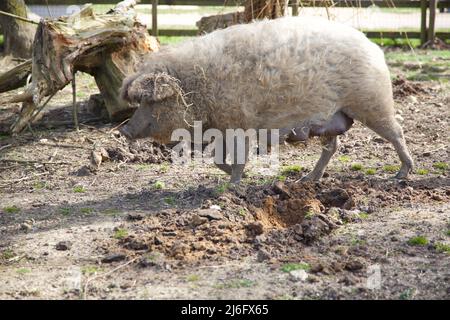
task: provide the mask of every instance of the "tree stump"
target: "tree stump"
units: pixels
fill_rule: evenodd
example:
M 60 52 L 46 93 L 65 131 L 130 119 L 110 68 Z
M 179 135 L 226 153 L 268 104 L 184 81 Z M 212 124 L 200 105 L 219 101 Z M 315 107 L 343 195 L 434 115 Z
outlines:
M 115 121 L 123 120 L 133 112 L 132 107 L 120 98 L 119 91 L 123 80 L 126 76 L 135 72 L 137 65 L 145 55 L 159 49 L 159 42 L 148 34 L 147 28 L 136 20 L 136 16 L 131 7 L 126 10 L 121 5 L 119 10 L 112 10 L 106 14 L 95 15 L 90 5 L 86 5 L 79 13 L 56 19 L 42 20 L 38 26 L 33 45 L 32 68 L 32 82 L 20 99 L 25 102 L 21 114 L 11 129 L 12 133 L 20 132 L 42 109 L 47 97 L 53 95 L 71 82 L 75 72 L 80 71 L 85 72 L 93 76 L 102 95 L 110 118 Z

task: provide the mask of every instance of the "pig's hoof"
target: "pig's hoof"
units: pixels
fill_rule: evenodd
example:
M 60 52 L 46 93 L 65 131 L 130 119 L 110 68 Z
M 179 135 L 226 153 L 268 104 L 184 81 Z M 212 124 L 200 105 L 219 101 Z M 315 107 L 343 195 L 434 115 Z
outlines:
M 245 195 L 246 192 L 246 188 L 239 182 L 235 183 L 231 183 L 230 181 L 230 184 L 228 188 L 228 190 L 233 192 L 239 195 Z
M 301 178 L 300 181 L 304 182 L 311 181 L 318 181 L 321 177 L 311 173 L 309 173 L 309 174 Z
M 407 179 L 408 175 L 408 172 L 401 172 L 401 171 L 397 173 L 398 174 L 394 176 L 394 179 L 398 179 L 400 180 Z
M 240 184 L 241 180 L 239 177 L 239 179 L 235 179 L 231 178 L 229 184 L 230 182 L 230 186 L 238 186 Z
M 410 167 L 404 166 L 406 167 L 402 167 L 394 178 L 397 179 L 407 179 L 409 173 L 412 172 L 412 167 Z

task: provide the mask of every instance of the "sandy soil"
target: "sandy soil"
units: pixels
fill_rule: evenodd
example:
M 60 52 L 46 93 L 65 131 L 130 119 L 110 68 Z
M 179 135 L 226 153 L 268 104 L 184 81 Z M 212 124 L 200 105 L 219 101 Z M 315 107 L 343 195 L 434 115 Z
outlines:
M 105 299 L 120 298 L 143 299 L 171 298 L 326 299 L 450 299 L 450 223 L 449 132 L 450 100 L 448 84 L 431 81 L 417 83 L 398 79 L 395 84 L 397 116 L 404 129 L 408 145 L 418 166 L 408 181 L 392 180 L 398 161 L 392 146 L 358 123 L 344 137 L 321 183 L 304 183 L 297 181 L 312 168 L 320 152 L 317 140 L 298 146 L 285 145 L 281 149 L 281 167 L 277 175 L 263 175 L 264 168 L 252 162 L 248 168 L 248 176 L 240 187 L 228 186 L 228 178 L 211 165 L 192 164 L 187 167 L 168 163 L 167 148 L 145 140 L 129 145 L 111 129 L 115 126 L 99 121 L 83 125 L 78 132 L 71 128 L 70 89 L 66 89 L 55 97 L 42 120 L 29 131 L 15 137 L 0 135 L 0 299 Z M 95 116 L 87 106 L 86 97 L 96 91 L 91 78 L 79 76 L 82 123 Z M 1 124 L 7 123 L 18 109 L 18 105 L 2 106 Z M 92 154 L 104 150 L 108 154 L 95 169 L 89 169 Z

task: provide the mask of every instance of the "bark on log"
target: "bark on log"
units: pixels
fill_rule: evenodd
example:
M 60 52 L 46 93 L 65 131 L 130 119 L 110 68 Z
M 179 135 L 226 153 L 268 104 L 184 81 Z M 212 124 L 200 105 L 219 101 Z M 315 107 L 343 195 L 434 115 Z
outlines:
M 12 90 L 19 88 L 25 85 L 28 77 L 31 72 L 32 66 L 32 60 L 28 60 L 13 68 L 4 73 L 0 75 L 0 93 L 6 92 Z
M 62 89 L 72 81 L 73 72 L 80 71 L 88 73 L 93 76 L 102 95 L 111 120 L 122 120 L 134 111 L 130 105 L 118 97 L 123 78 L 134 72 L 135 67 L 145 54 L 159 49 L 159 44 L 157 40 L 149 35 L 146 27 L 136 20 L 136 16 L 132 10 L 124 10 L 122 6 L 117 12 L 113 10 L 104 15 L 94 15 L 91 5 L 87 5 L 79 13 L 66 17 L 62 17 L 56 20 L 42 20 L 38 26 L 33 45 L 32 70 L 32 82 L 27 91 L 32 94 L 32 105 L 27 104 L 16 122 L 11 129 L 12 133 L 20 132 L 39 109 L 44 98 L 53 94 Z

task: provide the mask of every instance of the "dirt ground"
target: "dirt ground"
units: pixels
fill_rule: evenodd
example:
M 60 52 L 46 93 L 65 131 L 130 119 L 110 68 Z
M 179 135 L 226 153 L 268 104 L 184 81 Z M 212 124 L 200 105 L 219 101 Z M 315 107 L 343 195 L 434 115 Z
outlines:
M 303 183 L 298 180 L 312 168 L 320 153 L 319 141 L 311 140 L 306 144 L 281 146 L 281 166 L 277 174 L 267 175 L 263 164 L 252 162 L 247 169 L 247 177 L 239 187 L 229 186 L 227 177 L 210 164 L 175 165 L 170 163 L 169 149 L 145 139 L 129 145 L 114 129 L 116 125 L 97 120 L 102 114 L 86 102 L 90 94 L 96 93 L 95 83 L 88 76 L 80 75 L 78 84 L 82 126 L 79 131 L 73 129 L 71 119 L 71 90 L 67 87 L 52 100 L 43 118 L 20 136 L 0 135 L 0 299 L 7 299 L 267 299 L 450 299 L 450 208 L 449 145 L 450 87 L 448 81 L 410 81 L 403 78 L 416 64 L 407 61 L 392 64 L 397 117 L 404 129 L 408 145 L 416 163 L 415 170 L 408 180 L 400 181 L 392 179 L 399 162 L 391 145 L 358 123 L 341 138 L 341 144 L 323 179 L 317 183 Z M 1 129 L 6 129 L 20 105 L 2 105 L 0 115 Z

